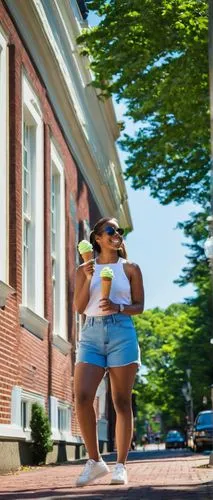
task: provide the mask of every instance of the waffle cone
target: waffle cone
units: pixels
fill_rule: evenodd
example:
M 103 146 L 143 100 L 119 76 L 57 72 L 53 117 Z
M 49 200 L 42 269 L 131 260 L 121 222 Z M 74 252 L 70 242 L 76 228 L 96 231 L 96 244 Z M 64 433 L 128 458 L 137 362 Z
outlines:
M 82 254 L 82 258 L 84 262 L 88 262 L 89 260 L 93 259 L 93 252 L 91 251 L 87 252 L 86 252 Z
M 101 292 L 102 298 L 109 298 L 111 288 L 112 280 L 113 279 L 105 277 L 101 279 Z

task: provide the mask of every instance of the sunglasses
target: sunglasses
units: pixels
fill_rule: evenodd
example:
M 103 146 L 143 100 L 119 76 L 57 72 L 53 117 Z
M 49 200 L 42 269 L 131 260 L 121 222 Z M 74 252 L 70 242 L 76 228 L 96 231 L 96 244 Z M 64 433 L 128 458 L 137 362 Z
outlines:
M 121 236 L 125 235 L 124 234 L 124 230 L 123 228 L 119 228 L 119 226 L 116 230 L 114 227 L 110 226 L 106 226 L 103 230 L 102 232 L 106 233 L 111 236 L 115 235 L 117 233 Z

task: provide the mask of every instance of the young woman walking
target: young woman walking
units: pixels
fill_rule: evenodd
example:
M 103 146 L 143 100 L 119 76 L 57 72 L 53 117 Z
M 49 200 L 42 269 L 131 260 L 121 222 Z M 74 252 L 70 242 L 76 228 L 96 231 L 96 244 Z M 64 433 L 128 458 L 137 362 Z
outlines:
M 126 460 L 131 441 L 133 429 L 133 422 L 131 401 L 132 391 L 136 373 L 140 362 L 140 353 L 135 329 L 130 316 L 142 313 L 144 305 L 144 298 L 143 283 L 140 268 L 135 264 L 128 261 L 123 240 L 123 229 L 119 227 L 116 218 L 103 218 L 96 223 L 89 237 L 97 257 L 80 265 L 77 270 L 74 302 L 77 311 L 86 316 L 77 352 L 74 380 L 74 385 L 77 416 L 89 458 L 76 483 L 77 486 L 84 486 L 90 484 L 99 477 L 103 476 L 109 472 L 108 466 L 102 459 L 99 452 L 95 413 L 93 405 L 96 391 L 107 369 L 110 379 L 112 398 L 116 414 L 116 430 L 117 462 L 112 474 L 111 484 L 127 484 Z M 114 274 L 109 298 L 102 298 L 100 272 L 105 266 L 110 267 Z

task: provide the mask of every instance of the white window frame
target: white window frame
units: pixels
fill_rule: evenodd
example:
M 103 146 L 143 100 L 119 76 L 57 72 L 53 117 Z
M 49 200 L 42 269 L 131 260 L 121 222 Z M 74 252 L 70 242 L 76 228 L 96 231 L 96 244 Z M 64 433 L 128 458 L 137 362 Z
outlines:
M 29 173 L 30 178 L 29 187 L 29 213 L 24 213 L 24 197 L 22 210 L 23 218 L 23 257 L 22 261 L 23 267 L 22 278 L 23 276 L 22 289 L 23 294 L 22 299 L 22 304 L 38 315 L 43 316 L 44 312 L 44 193 L 44 162 L 43 139 L 43 123 L 41 110 L 39 101 L 25 75 L 23 74 L 22 86 L 23 96 L 23 116 L 22 121 L 24 130 L 24 122 L 29 128 L 30 136 L 28 144 L 30 144 L 29 155 L 29 163 L 31 169 Z M 28 220 L 29 226 L 29 255 L 27 263 L 27 269 L 24 269 L 24 222 Z M 23 133 L 23 164 L 22 193 L 24 193 L 24 132 Z M 28 283 L 27 289 L 26 282 Z
M 0 246 L 0 307 L 4 307 L 9 294 L 14 291 L 8 284 L 9 276 L 9 227 L 8 221 L 9 217 L 9 160 L 8 155 L 9 147 L 8 143 L 9 137 L 9 118 L 8 114 L 9 110 L 8 102 L 9 86 L 8 52 L 8 46 L 7 48 L 8 40 L 0 25 L 0 110 L 1 108 L 0 117 L 0 131 L 1 129 L 0 138 L 0 196 L 1 204 L 0 225 L 1 229 Z
M 54 302 L 53 307 L 53 335 L 54 341 L 57 345 L 57 336 L 67 342 L 67 319 L 66 296 L 66 252 L 65 243 L 66 245 L 65 236 L 65 188 L 64 167 L 62 159 L 52 139 L 51 144 L 51 187 L 52 185 L 52 177 L 54 174 L 56 190 L 55 197 L 55 208 L 56 212 L 54 216 L 56 220 L 54 231 L 55 231 L 55 240 L 56 246 L 54 252 L 52 248 L 52 218 L 51 221 L 51 253 L 52 263 L 54 260 L 55 268 L 54 278 L 52 275 L 52 279 L 54 291 L 53 298 Z M 52 206 L 52 188 L 51 190 L 51 208 Z M 62 343 L 58 346 L 63 348 Z M 66 351 L 66 344 L 64 344 L 65 349 Z M 53 215 L 51 211 L 51 217 Z
M 83 324 L 81 323 L 83 323 L 82 319 L 82 315 L 80 314 L 76 311 L 75 312 L 75 321 L 76 337 L 76 342 L 79 342 L 81 335 L 81 331 Z
M 96 394 L 97 399 L 98 397 L 99 403 L 99 414 L 97 423 L 98 437 L 100 441 L 107 441 L 108 437 L 108 421 L 106 413 L 106 401 L 108 390 L 108 380 L 106 374 L 101 381 L 97 389 Z
M 76 341 L 77 343 L 80 339 L 81 335 L 81 331 L 83 324 L 83 316 L 76 311 L 75 314 L 75 323 L 76 337 Z M 86 219 L 84 219 L 83 222 L 83 228 L 84 238 L 88 240 L 89 240 L 90 233 L 91 229 L 90 228 L 89 221 Z M 76 265 L 78 266 L 80 261 L 79 256 L 79 254 L 78 250 L 76 250 Z M 76 224 L 76 233 L 78 237 L 78 230 L 79 224 Z M 78 238 L 77 237 L 76 248 L 77 248 L 78 240 Z
M 74 442 L 82 442 L 81 438 L 72 435 L 71 423 L 72 421 L 72 409 L 70 404 L 66 402 L 60 400 L 53 396 L 50 396 L 50 416 L 52 435 L 53 440 L 59 441 Z M 64 412 L 65 424 L 64 429 L 59 429 L 59 414 L 60 410 Z
M 24 390 L 21 386 L 14 386 L 12 390 L 11 405 L 11 425 L 16 428 L 21 430 L 26 440 L 31 440 L 31 435 L 30 422 L 31 418 L 32 404 L 36 402 L 40 404 L 45 408 L 45 399 L 42 395 L 28 391 Z M 23 426 L 23 418 L 22 409 L 24 403 L 26 406 L 26 426 Z
M 88 240 L 89 240 L 91 228 L 90 227 L 89 221 L 86 219 L 83 220 L 83 224 L 84 238 Z
M 59 401 L 58 404 L 58 429 L 60 433 L 70 433 L 71 429 L 71 409 L 70 405 L 66 405 L 65 403 Z

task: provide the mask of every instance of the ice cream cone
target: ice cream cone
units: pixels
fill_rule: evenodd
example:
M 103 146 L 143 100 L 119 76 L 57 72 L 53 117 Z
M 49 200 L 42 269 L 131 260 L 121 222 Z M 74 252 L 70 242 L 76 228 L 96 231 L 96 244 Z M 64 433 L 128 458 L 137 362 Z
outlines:
M 93 253 L 93 246 L 90 242 L 86 240 L 83 240 L 79 242 L 78 247 L 79 252 L 81 255 L 84 262 L 88 262 L 90 260 L 94 258 Z
M 93 259 L 93 252 L 89 251 L 90 252 L 86 252 L 82 254 L 81 255 L 84 262 L 88 262 L 89 260 Z
M 101 292 L 102 298 L 109 298 L 111 288 L 112 280 L 114 276 L 114 274 L 111 268 L 106 266 L 106 267 L 103 268 L 100 273 L 101 281 Z
M 109 298 L 111 288 L 112 280 L 111 278 L 103 277 L 101 280 L 101 294 L 102 298 Z

